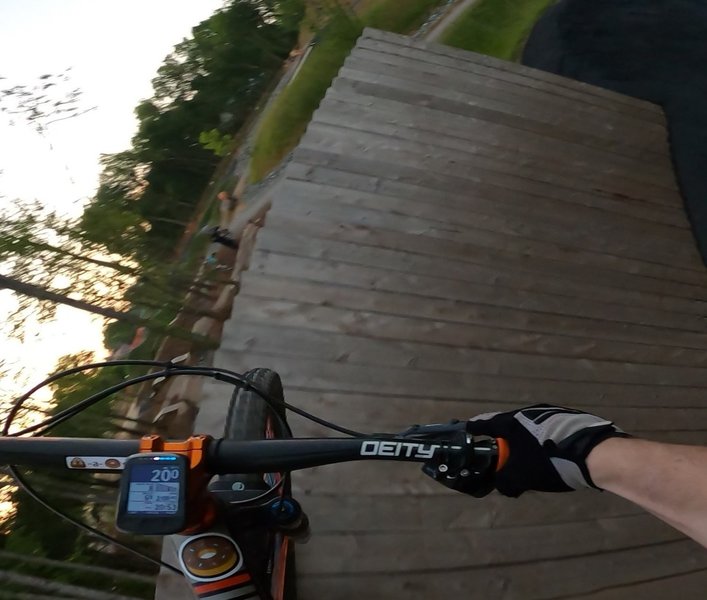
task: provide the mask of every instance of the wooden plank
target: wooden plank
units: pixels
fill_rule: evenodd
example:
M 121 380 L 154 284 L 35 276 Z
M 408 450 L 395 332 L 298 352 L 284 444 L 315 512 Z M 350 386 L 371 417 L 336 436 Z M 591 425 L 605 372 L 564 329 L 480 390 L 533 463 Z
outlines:
M 481 256 L 494 256 L 494 262 L 504 255 L 511 259 L 526 262 L 531 255 L 534 259 L 533 266 L 539 269 L 543 264 L 539 259 L 546 258 L 553 263 L 550 268 L 554 273 L 558 261 L 614 270 L 629 273 L 644 274 L 648 277 L 684 282 L 704 288 L 707 277 L 697 258 L 697 252 L 690 238 L 683 244 L 657 237 L 650 239 L 654 245 L 646 243 L 647 231 L 642 240 L 637 229 L 608 231 L 587 221 L 582 222 L 582 226 L 563 226 L 537 218 L 523 219 L 521 215 L 499 216 L 436 207 L 428 203 L 369 194 L 339 188 L 289 181 L 285 190 L 289 201 L 276 208 L 275 216 L 314 222 L 356 222 L 359 230 L 384 237 L 387 230 L 408 232 L 419 238 L 421 245 L 450 242 L 446 248 L 463 243 L 470 245 L 464 255 L 471 261 L 478 261 Z M 683 260 L 687 267 L 676 267 L 673 262 Z
M 518 211 L 499 206 L 477 210 L 479 202 L 473 195 L 469 197 L 468 208 L 449 208 L 426 201 L 375 194 L 303 181 L 288 180 L 285 190 L 287 204 L 274 210 L 274 219 L 283 218 L 297 221 L 297 228 L 313 228 L 318 227 L 308 214 L 313 207 L 319 216 L 326 214 L 333 207 L 354 211 L 357 216 L 376 211 L 377 216 L 396 222 L 404 218 L 418 219 L 429 224 L 428 228 L 454 232 L 462 228 L 473 237 L 473 248 L 420 235 L 406 236 L 411 251 L 466 258 L 477 261 L 483 256 L 497 257 L 500 249 L 509 258 L 526 260 L 530 256 L 548 259 L 554 261 L 609 269 L 702 286 L 707 283 L 707 276 L 691 237 L 687 232 L 679 232 L 675 239 L 653 235 L 650 227 L 637 223 L 632 227 L 604 224 L 584 218 L 578 210 L 572 222 L 569 211 L 565 220 L 534 214 L 531 208 Z M 376 238 L 375 245 L 383 245 L 390 235 L 384 231 L 361 227 L 346 231 L 350 240 L 354 236 Z M 387 221 L 378 220 L 381 226 L 389 225 Z M 652 244 L 645 244 L 649 236 Z M 677 266 L 675 261 L 681 261 L 683 265 Z M 396 240 L 396 233 L 389 234 Z
M 288 195 L 294 193 L 305 194 L 309 197 L 325 197 L 340 204 L 358 206 L 412 216 L 425 216 L 431 220 L 455 222 L 462 218 L 470 227 L 506 230 L 505 222 L 529 221 L 531 225 L 541 227 L 540 239 L 545 242 L 552 227 L 576 230 L 579 236 L 586 239 L 585 228 L 606 236 L 608 244 L 612 243 L 612 236 L 627 235 L 638 244 L 644 244 L 647 235 L 667 251 L 678 252 L 681 259 L 685 260 L 688 269 L 697 270 L 698 254 L 692 247 L 692 237 L 687 230 L 659 223 L 608 213 L 588 207 L 578 206 L 550 200 L 546 204 L 536 203 L 535 198 L 517 197 L 512 192 L 489 198 L 472 183 L 464 193 L 451 194 L 427 188 L 415 188 L 398 192 L 377 190 L 373 192 L 356 187 L 356 181 L 320 181 L 318 177 L 290 175 L 286 185 Z M 500 219 L 500 225 L 496 227 L 484 224 L 488 217 Z M 582 230 L 577 228 L 577 223 L 584 223 Z M 643 238 L 638 237 L 642 231 Z
M 618 323 L 638 323 L 695 332 L 704 332 L 703 312 L 684 313 L 671 309 L 669 301 L 662 306 L 647 308 L 629 302 L 625 304 L 607 301 L 596 294 L 571 296 L 561 289 L 551 289 L 548 294 L 534 289 L 530 290 L 500 286 L 495 281 L 488 285 L 435 276 L 428 276 L 417 273 L 409 274 L 372 267 L 366 267 L 336 262 L 324 259 L 314 259 L 259 250 L 254 254 L 251 266 L 252 272 L 319 282 L 335 282 L 339 285 L 350 287 L 395 292 L 417 296 L 423 303 L 428 298 L 434 298 L 520 308 L 532 311 L 600 319 Z
M 414 231 L 397 231 L 388 227 L 350 226 L 325 217 L 329 207 L 324 199 L 325 211 L 317 211 L 315 219 L 299 208 L 308 206 L 319 198 L 311 196 L 306 200 L 272 213 L 269 223 L 273 232 L 287 229 L 324 240 L 335 239 L 343 243 L 349 243 L 395 251 L 406 251 L 414 254 L 489 266 L 493 265 L 501 269 L 522 267 L 536 272 L 549 271 L 555 274 L 557 266 L 583 269 L 587 276 L 600 279 L 593 273 L 607 271 L 656 279 L 663 282 L 667 291 L 675 283 L 703 288 L 707 279 L 703 266 L 701 271 L 696 263 L 687 260 L 688 268 L 671 267 L 663 264 L 588 250 L 573 245 L 531 240 L 484 229 L 484 220 L 462 228 L 469 234 L 466 241 L 421 234 Z M 393 206 L 381 206 L 379 212 L 392 215 L 398 212 Z M 333 205 L 348 206 L 346 202 L 337 202 L 335 191 L 327 195 Z M 428 228 L 434 233 L 437 229 L 450 230 L 450 223 L 438 222 L 438 226 Z M 289 187 L 288 200 L 296 200 L 297 195 Z M 417 212 L 412 200 L 406 212 Z M 456 230 L 464 223 L 449 221 Z M 357 203 L 359 199 L 352 197 L 347 201 Z M 362 211 L 355 208 L 351 208 L 366 215 L 369 209 Z M 416 219 L 418 215 L 408 215 Z
M 507 93 L 523 96 L 528 96 L 550 102 L 555 102 L 559 99 L 583 110 L 611 113 L 612 118 L 625 118 L 636 127 L 647 126 L 665 128 L 666 121 L 659 107 L 652 104 L 636 104 L 606 99 L 586 91 L 572 81 L 565 78 L 563 85 L 543 80 L 535 76 L 535 70 L 530 77 L 526 68 L 520 65 L 513 71 L 496 67 L 491 67 L 475 60 L 478 55 L 468 52 L 463 59 L 447 56 L 409 45 L 403 45 L 384 41 L 362 38 L 348 57 L 363 61 L 380 63 L 419 73 L 442 73 L 452 80 L 468 81 L 470 77 L 490 82 L 495 86 L 503 86 Z
M 315 119 L 310 124 L 301 142 L 302 147 L 326 151 L 338 154 L 364 154 L 394 163 L 411 164 L 426 171 L 431 170 L 446 174 L 463 175 L 470 170 L 501 176 L 512 176 L 548 186 L 557 186 L 567 189 L 590 190 L 602 190 L 641 198 L 651 203 L 675 206 L 678 199 L 676 191 L 647 184 L 615 178 L 608 180 L 598 177 L 590 181 L 581 181 L 569 174 L 547 172 L 540 160 L 534 161 L 524 156 L 521 163 L 518 153 L 511 147 L 493 151 L 489 157 L 474 153 L 471 146 L 465 150 L 457 149 L 452 159 L 433 137 L 424 142 L 410 141 L 366 131 L 362 127 L 346 128 L 324 124 Z
M 552 92 L 563 94 L 574 93 L 582 95 L 600 105 L 612 105 L 625 106 L 635 111 L 642 111 L 649 113 L 643 117 L 661 123 L 665 122 L 662 108 L 647 101 L 634 98 L 609 90 L 515 63 L 437 43 L 432 43 L 389 32 L 366 28 L 356 46 L 378 49 L 395 47 L 400 50 L 416 50 L 420 53 L 414 57 L 422 60 L 435 61 L 445 58 L 453 60 L 458 68 L 476 70 L 480 67 L 487 67 L 486 73 L 489 77 L 502 78 L 515 77 L 524 79 L 528 86 L 535 88 L 549 86 Z
M 411 60 L 428 68 L 435 69 L 440 67 L 452 70 L 458 78 L 464 78 L 468 73 L 524 88 L 526 94 L 532 94 L 538 97 L 560 97 L 582 106 L 596 107 L 622 115 L 629 116 L 641 122 L 666 127 L 666 120 L 660 107 L 618 94 L 609 99 L 591 92 L 605 90 L 560 77 L 549 80 L 541 78 L 544 73 L 516 64 L 511 65 L 516 68 L 508 69 L 506 61 L 499 61 L 494 65 L 483 64 L 485 57 L 481 57 L 481 62 L 476 60 L 480 55 L 465 51 L 462 57 L 454 57 L 407 44 L 406 45 L 362 37 L 353 51 L 360 56 L 366 56 L 376 60 L 391 63 L 405 59 Z
M 322 598 L 327 596 L 327 590 L 337 589 L 337 598 L 344 600 L 362 597 L 378 600 L 400 597 L 429 600 L 433 598 L 468 597 L 470 592 L 480 598 L 503 598 L 507 600 L 553 600 L 614 586 L 696 571 L 707 568 L 707 555 L 694 543 L 685 541 L 676 542 L 570 558 L 520 564 L 501 565 L 479 569 L 435 570 L 420 569 L 391 577 L 391 573 L 379 573 L 351 572 L 348 576 L 316 574 L 316 561 L 303 560 L 297 563 L 301 574 L 297 579 L 304 597 Z M 405 548 L 397 548 L 397 552 L 406 552 Z
M 670 385 L 704 387 L 707 394 L 707 370 L 698 368 L 622 363 L 500 352 L 487 352 L 465 347 L 442 346 L 423 342 L 403 342 L 312 330 L 305 327 L 285 327 L 283 323 L 258 322 L 247 319 L 223 338 L 222 349 L 244 351 L 250 350 L 263 354 L 303 357 L 341 363 L 384 366 L 439 371 L 468 372 L 508 377 L 522 377 L 565 381 L 623 383 L 642 385 Z M 273 299 L 270 293 L 255 289 L 256 280 L 247 279 L 244 288 L 249 298 L 261 298 L 266 301 Z M 296 294 L 288 293 L 288 300 L 301 301 Z M 337 306 L 323 296 L 321 303 L 330 306 Z
M 321 130 L 322 125 L 302 142 L 295 154 L 296 160 L 315 165 L 329 166 L 356 172 L 360 166 L 365 165 L 367 174 L 384 176 L 388 179 L 399 179 L 407 183 L 444 190 L 454 184 L 457 193 L 476 184 L 529 193 L 548 198 L 561 198 L 566 195 L 591 195 L 616 198 L 631 202 L 635 207 L 644 206 L 652 210 L 661 207 L 665 211 L 684 216 L 684 212 L 677 196 L 673 195 L 670 204 L 656 204 L 640 194 L 631 195 L 611 188 L 584 186 L 571 182 L 569 187 L 551 178 L 544 181 L 519 176 L 510 166 L 504 165 L 503 172 L 482 168 L 474 162 L 460 164 L 451 159 L 445 161 L 424 153 L 424 148 L 412 143 L 402 150 L 390 148 L 389 153 L 382 150 L 379 143 L 376 152 L 372 151 L 370 145 L 360 140 L 345 141 L 341 136 L 322 135 Z
M 311 282 L 259 275 L 252 278 L 248 275 L 244 279 L 244 293 L 249 296 L 265 298 L 277 301 L 286 296 L 288 301 L 338 308 L 344 310 L 359 311 L 452 323 L 475 324 L 522 331 L 548 333 L 564 336 L 577 336 L 658 345 L 682 347 L 689 343 L 697 349 L 704 349 L 707 338 L 704 334 L 681 333 L 684 337 L 677 336 L 675 330 L 651 325 L 623 325 L 598 319 L 580 319 L 524 310 L 515 310 L 491 305 L 434 299 L 427 299 L 422 303 L 419 296 L 411 294 L 398 294 L 373 290 L 362 290 L 343 285 L 324 285 Z M 701 380 L 704 375 L 698 374 L 695 379 Z
M 587 523 L 531 526 L 520 529 L 490 530 L 480 529 L 469 532 L 464 530 L 440 531 L 433 536 L 426 532 L 389 533 L 385 536 L 361 533 L 317 535 L 317 543 L 310 553 L 308 562 L 317 574 L 339 574 L 363 571 L 368 574 L 379 573 L 409 572 L 419 569 L 449 569 L 472 568 L 497 562 L 526 561 L 539 561 L 623 549 L 628 549 L 682 539 L 682 535 L 651 517 L 640 515 Z M 396 548 L 423 548 L 423 552 L 395 553 Z
M 494 214 L 541 218 L 576 228 L 577 223 L 585 220 L 608 228 L 621 229 L 641 227 L 652 236 L 672 240 L 688 246 L 692 239 L 682 208 L 653 210 L 646 219 L 647 207 L 628 203 L 621 205 L 633 210 L 617 211 L 615 206 L 605 207 L 602 201 L 594 202 L 597 197 L 586 196 L 587 202 L 568 201 L 566 196 L 557 197 L 532 195 L 520 190 L 510 190 L 483 183 L 477 179 L 467 182 L 463 189 L 452 185 L 439 189 L 434 183 L 426 185 L 423 181 L 413 185 L 382 177 L 367 177 L 351 171 L 293 162 L 287 167 L 288 186 L 295 182 L 307 182 L 313 185 L 328 186 L 359 193 L 380 196 L 383 203 L 389 198 L 406 199 L 415 203 L 423 203 L 444 208 L 455 209 L 484 214 Z
M 300 406 L 335 423 L 339 423 L 354 431 L 363 432 L 379 431 L 398 432 L 406 430 L 411 424 L 411 414 L 417 423 L 449 422 L 452 415 L 461 418 L 519 408 L 520 404 L 513 405 L 482 401 L 458 401 L 430 398 L 428 407 L 420 398 L 396 403 L 388 396 L 380 396 L 333 392 L 337 397 L 347 399 L 363 397 L 369 400 L 358 405 L 336 405 L 323 411 L 321 406 L 309 407 L 305 404 Z M 702 421 L 688 422 L 687 417 L 671 419 L 667 424 L 652 415 L 652 411 L 668 413 L 673 409 L 649 406 L 617 408 L 598 406 L 581 406 L 566 400 L 563 404 L 612 419 L 634 436 L 658 442 L 704 446 L 707 442 L 707 428 L 704 424 L 704 408 L 687 409 L 676 407 L 676 411 L 690 413 Z M 336 437 L 335 432 L 310 421 L 303 417 L 293 416 L 291 425 L 297 436 L 306 437 Z M 321 397 L 324 393 L 319 390 L 288 388 L 292 392 L 314 398 Z M 643 417 L 629 415 L 632 411 L 641 413 Z M 392 413 L 396 408 L 405 412 Z M 387 411 L 389 402 L 394 405 Z M 372 413 L 365 412 L 372 406 Z M 614 414 L 623 418 L 613 419 Z M 631 428 L 630 423 L 638 423 Z
M 449 77 L 435 76 L 434 72 L 418 74 L 417 70 L 411 71 L 388 66 L 377 61 L 363 62 L 349 57 L 337 77 L 399 89 L 411 94 L 411 102 L 415 102 L 415 94 L 428 95 L 433 106 L 437 100 L 474 105 L 503 115 L 518 116 L 523 115 L 524 119 L 554 128 L 561 128 L 585 138 L 602 137 L 609 140 L 615 132 L 625 145 L 664 147 L 667 141 L 665 127 L 645 122 L 642 128 L 631 127 L 615 112 L 610 118 L 605 111 L 595 106 L 583 106 L 558 97 L 554 102 L 547 103 L 537 98 L 538 94 L 512 94 L 520 88 L 502 82 L 468 73 L 455 79 Z
M 652 221 L 689 231 L 689 224 L 682 208 L 647 204 L 641 200 L 615 194 L 594 193 L 550 188 L 546 186 L 522 185 L 513 178 L 490 180 L 471 173 L 461 177 L 451 175 L 443 177 L 433 172 L 426 172 L 423 177 L 419 171 L 402 165 L 392 165 L 384 161 L 374 161 L 364 156 L 343 156 L 314 150 L 298 149 L 295 155 L 295 160 L 288 165 L 286 173 L 290 178 L 305 179 L 367 191 L 418 198 L 430 197 L 431 201 L 438 198 L 461 196 L 467 187 L 473 186 L 477 197 L 512 207 L 524 201 L 538 205 L 538 210 L 555 205 L 555 210 L 568 211 L 582 206 L 608 212 L 610 216 L 623 215 L 643 221 Z
M 421 570 L 446 570 L 471 569 L 501 563 L 536 562 L 561 559 L 642 547 L 673 542 L 684 539 L 683 535 L 650 515 L 638 515 L 578 523 L 543 524 L 518 528 L 489 529 L 483 528 L 468 530 L 456 527 L 452 530 L 425 531 L 387 532 L 384 536 L 374 532 L 335 532 L 331 534 L 318 533 L 315 523 L 312 530 L 315 542 L 309 550 L 304 572 L 320 575 L 339 575 L 363 572 L 369 575 L 379 573 L 406 573 Z M 399 552 L 401 548 L 415 549 L 415 551 Z
M 439 399 L 493 402 L 501 406 L 522 406 L 528 404 L 547 403 L 561 405 L 571 399 L 573 404 L 585 406 L 614 403 L 648 407 L 652 406 L 669 407 L 674 403 L 679 406 L 701 406 L 704 401 L 704 387 L 644 386 L 624 384 L 542 380 L 517 377 L 500 377 L 469 372 L 465 373 L 434 371 L 425 371 L 421 369 L 366 366 L 252 352 L 242 353 L 223 349 L 220 365 L 266 366 L 279 372 L 289 386 L 317 391 L 329 391 L 384 396 L 405 396 L 414 400 L 433 396 Z
M 634 434 L 660 440 L 705 444 L 707 341 L 704 326 L 707 285 L 667 163 L 662 111 L 652 105 L 467 53 L 368 31 L 344 71 L 362 81 L 339 79 L 319 110 L 267 218 L 214 363 L 238 370 L 265 365 L 282 373 L 288 402 L 360 431 L 395 430 L 414 422 L 435 422 L 539 402 L 568 404 L 609 417 Z M 416 464 L 359 462 L 295 472 L 294 489 L 312 518 L 314 540 L 297 553 L 301 597 L 446 599 L 457 595 L 526 600 L 556 600 L 584 595 L 609 600 L 623 588 L 638 597 L 649 597 L 645 581 L 669 578 L 697 587 L 707 556 L 679 534 L 620 498 L 591 491 L 560 495 L 527 494 L 517 501 L 494 494 L 478 501 L 452 493 L 423 475 Z M 298 416 L 291 419 L 296 435 L 322 435 L 320 428 Z
M 400 432 L 411 425 L 411 417 L 421 423 L 448 422 L 453 419 L 465 420 L 479 414 L 519 408 L 519 403 L 510 409 L 508 404 L 478 400 L 459 399 L 455 400 L 435 398 L 431 388 L 427 397 L 414 399 L 397 395 L 384 395 L 321 391 L 296 387 L 285 382 L 286 394 L 289 402 L 313 412 L 336 423 L 345 423 L 352 428 L 363 432 L 375 431 Z M 588 412 L 598 414 L 612 421 L 631 434 L 649 439 L 661 432 L 694 432 L 705 436 L 707 407 L 699 405 L 686 408 L 677 403 L 668 407 L 639 405 L 631 405 L 627 403 L 601 405 L 602 399 L 596 399 L 592 405 L 582 405 L 568 397 L 563 404 Z M 313 436 L 332 435 L 316 424 L 292 414 L 292 423 L 298 435 Z M 259 354 L 277 355 L 255 348 Z M 228 348 L 237 352 L 242 352 L 237 348 Z M 303 354 L 302 358 L 311 358 L 308 354 Z
M 521 111 L 501 111 L 499 106 L 481 99 L 472 102 L 451 94 L 446 97 L 435 94 L 433 89 L 424 90 L 412 85 L 406 85 L 393 79 L 374 75 L 368 76 L 358 71 L 341 71 L 339 76 L 331 83 L 333 88 L 344 94 L 351 92 L 378 96 L 384 98 L 422 106 L 427 106 L 456 115 L 466 116 L 503 125 L 522 131 L 532 131 L 551 139 L 564 140 L 623 155 L 643 158 L 651 163 L 655 160 L 656 152 L 648 149 L 643 145 L 632 144 L 630 140 L 618 140 L 589 131 L 577 131 L 564 127 L 562 123 L 555 123 L 526 118 Z M 659 153 L 661 164 L 665 154 Z
M 255 299 L 242 293 L 237 302 L 240 311 L 248 311 L 248 318 L 263 321 L 275 318 L 282 324 L 294 327 L 305 326 L 323 331 L 342 332 L 368 337 L 454 346 L 464 346 L 489 351 L 503 351 L 660 365 L 665 364 L 701 367 L 707 365 L 707 349 L 686 347 L 677 335 L 661 343 L 652 344 L 633 341 L 607 340 L 580 335 L 545 333 L 527 329 L 497 326 L 492 324 L 456 322 L 429 318 L 408 317 L 369 311 L 347 309 L 281 300 Z
M 519 154 L 546 157 L 545 169 L 560 170 L 566 166 L 572 167 L 578 177 L 586 179 L 597 170 L 605 176 L 621 170 L 627 179 L 652 183 L 664 187 L 674 187 L 674 174 L 667 152 L 660 159 L 656 156 L 654 169 L 645 170 L 645 162 L 633 157 L 592 148 L 563 140 L 549 139 L 530 131 L 522 131 L 486 121 L 454 115 L 430 108 L 361 94 L 341 94 L 331 87 L 314 118 L 319 121 L 325 121 L 328 113 L 339 114 L 349 122 L 359 117 L 361 125 L 368 127 L 380 126 L 399 137 L 410 136 L 412 132 L 437 132 L 439 136 L 438 144 L 451 148 L 460 143 L 479 147 L 479 152 L 487 154 L 494 148 L 512 146 Z
M 387 211 L 329 201 L 329 194 L 313 195 L 298 194 L 293 188 L 288 196 L 298 196 L 296 203 L 282 203 L 277 207 L 271 222 L 280 217 L 309 221 L 312 227 L 325 229 L 337 226 L 343 229 L 359 229 L 362 235 L 377 236 L 375 251 L 392 259 L 387 268 L 406 270 L 410 269 L 411 258 L 393 249 L 400 242 L 401 234 L 408 235 L 417 251 L 406 253 L 414 253 L 419 264 L 447 262 L 426 253 L 437 244 L 448 249 L 467 250 L 454 262 L 465 263 L 465 268 L 481 271 L 491 269 L 516 274 L 522 280 L 522 273 L 532 273 L 534 277 L 585 281 L 591 277 L 596 288 L 629 289 L 649 294 L 701 301 L 705 299 L 704 275 L 697 269 L 683 269 L 678 275 L 666 277 L 665 266 L 655 261 L 668 259 L 657 255 L 652 260 L 624 258 L 620 253 L 629 251 L 630 243 L 624 242 L 612 246 L 613 254 L 605 254 L 595 257 L 593 251 L 580 252 L 580 258 L 576 263 L 570 260 L 576 248 L 568 237 L 566 241 L 546 243 L 516 235 L 485 230 L 455 222 L 436 221 L 421 217 L 400 214 L 393 210 Z M 643 271 L 649 271 L 645 276 L 636 272 L 640 262 Z M 361 258 L 367 251 L 362 247 L 357 250 Z M 679 278 L 688 279 L 688 282 L 678 282 Z M 602 266 L 592 266 L 592 261 Z M 563 260 L 562 249 L 567 257 Z
M 583 132 L 599 132 L 621 138 L 630 134 L 632 144 L 667 146 L 667 136 L 665 128 L 662 124 L 634 118 L 624 113 L 598 106 L 586 104 L 554 94 L 547 94 L 535 88 L 530 94 L 528 87 L 468 71 L 462 74 L 457 70 L 441 65 L 431 65 L 405 57 L 368 52 L 357 47 L 345 61 L 341 76 L 347 76 L 349 70 L 389 77 L 414 85 L 416 90 L 425 91 L 433 85 L 437 93 L 446 98 L 452 93 L 459 94 L 476 102 L 481 99 L 491 101 L 502 111 L 518 115 L 519 108 L 530 118 L 543 122 L 557 122 L 558 115 L 562 115 L 564 127 Z
M 644 600 L 664 600 L 678 593 L 681 600 L 703 600 L 707 586 L 707 569 L 698 568 L 693 572 L 680 575 L 655 577 L 639 583 L 611 587 L 592 593 L 578 595 L 573 597 L 584 600 L 624 600 L 629 597 Z
M 326 240 L 310 239 L 303 243 L 295 237 L 272 230 L 262 234 L 258 246 L 259 250 L 328 260 L 357 265 L 502 287 L 531 290 L 568 296 L 591 297 L 608 301 L 650 308 L 671 308 L 677 311 L 704 315 L 707 290 L 701 286 L 657 279 L 625 272 L 579 266 L 568 263 L 502 255 L 476 257 L 476 253 L 470 253 L 467 260 L 450 259 L 442 261 L 439 257 L 376 246 Z M 430 241 L 437 241 L 437 234 L 441 239 L 464 244 L 473 244 L 474 233 L 461 229 L 453 232 L 439 228 L 432 229 L 419 219 L 401 217 L 397 220 L 388 219 L 375 211 L 350 211 L 323 206 L 310 217 L 311 221 L 348 228 L 358 227 L 384 230 L 388 224 L 411 235 L 429 234 Z M 287 214 L 288 207 L 281 207 L 278 212 Z M 301 209 L 295 208 L 297 215 L 302 213 Z M 414 286 L 407 291 L 414 292 Z
M 703 431 L 657 431 L 651 432 L 650 436 L 645 436 L 655 441 L 670 444 L 678 444 L 704 446 L 707 445 L 707 434 Z
M 593 519 L 607 519 L 636 516 L 643 513 L 633 505 L 612 494 L 585 494 L 573 496 L 531 493 L 524 494 L 521 499 L 512 499 L 493 493 L 485 498 L 476 500 L 462 494 L 443 494 L 432 497 L 414 497 L 386 496 L 364 487 L 357 490 L 346 490 L 334 495 L 323 495 L 316 490 L 302 502 L 315 528 L 315 541 L 320 535 L 338 532 L 355 532 L 386 533 L 470 530 L 529 526 L 587 522 Z

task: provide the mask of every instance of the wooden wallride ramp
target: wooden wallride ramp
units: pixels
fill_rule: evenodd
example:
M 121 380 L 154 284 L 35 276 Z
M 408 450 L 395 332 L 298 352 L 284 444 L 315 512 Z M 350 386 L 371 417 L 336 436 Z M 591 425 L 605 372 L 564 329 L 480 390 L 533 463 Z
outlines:
M 656 106 L 513 64 L 368 29 L 334 82 L 296 152 L 266 220 L 217 356 L 218 365 L 239 369 L 265 365 L 281 372 L 289 400 L 326 418 L 363 431 L 382 431 L 539 402 L 562 403 L 606 415 L 632 433 L 657 439 L 700 443 L 707 441 L 707 278 L 691 236 L 670 165 L 663 114 Z M 652 599 L 676 592 L 682 600 L 706 598 L 707 552 L 631 504 L 598 492 L 475 500 L 447 491 L 422 475 L 416 466 L 361 462 L 296 473 L 295 486 L 313 522 L 313 540 L 297 549 L 302 599 L 405 598 L 426 599 Z M 319 430 L 299 420 L 292 422 L 298 435 L 318 434 Z

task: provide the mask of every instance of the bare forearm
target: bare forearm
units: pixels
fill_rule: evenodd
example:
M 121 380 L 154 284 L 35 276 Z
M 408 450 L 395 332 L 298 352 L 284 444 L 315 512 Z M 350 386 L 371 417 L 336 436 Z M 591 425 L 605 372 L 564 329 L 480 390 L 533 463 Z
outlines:
M 707 547 L 707 448 L 701 447 L 666 444 L 631 438 L 612 438 L 597 445 L 586 460 L 593 480 L 597 486 L 634 502 Z

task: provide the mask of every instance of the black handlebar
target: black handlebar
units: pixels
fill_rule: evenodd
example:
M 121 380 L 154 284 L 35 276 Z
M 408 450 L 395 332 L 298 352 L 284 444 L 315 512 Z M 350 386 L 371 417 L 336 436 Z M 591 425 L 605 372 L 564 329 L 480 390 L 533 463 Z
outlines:
M 440 450 L 452 453 L 463 452 L 462 446 L 404 440 L 375 438 L 343 438 L 288 439 L 247 441 L 215 440 L 209 445 L 207 465 L 213 474 L 260 472 L 289 471 L 336 463 L 363 460 L 389 460 L 411 462 L 428 462 Z
M 241 441 L 210 439 L 206 448 L 206 471 L 211 474 L 256 473 L 283 472 L 342 462 L 365 460 L 386 460 L 423 463 L 423 472 L 448 488 L 479 497 L 488 494 L 493 488 L 494 473 L 504 460 L 499 453 L 499 440 L 476 440 L 462 432 L 457 432 L 456 441 L 436 441 L 418 438 L 390 437 L 288 439 Z M 140 440 L 90 439 L 86 438 L 0 437 L 0 464 L 59 467 L 77 470 L 104 472 L 120 471 L 123 467 L 123 459 L 139 451 Z
M 139 440 L 123 440 L 86 438 L 16 437 L 0 437 L 0 464 L 28 466 L 70 467 L 66 458 L 86 457 L 122 458 L 138 452 L 139 448 Z M 89 470 L 102 471 L 117 470 L 106 466 L 104 469 L 93 468 Z
M 238 441 L 215 439 L 209 442 L 207 449 L 207 470 L 214 474 L 290 471 L 329 464 L 360 460 L 387 460 L 411 462 L 427 462 L 439 452 L 455 455 L 464 451 L 463 446 L 401 439 L 371 437 L 367 438 L 328 438 Z M 110 461 L 138 453 L 140 440 L 32 437 L 28 438 L 0 437 L 0 464 L 59 467 L 98 471 L 114 471 L 122 468 L 122 461 Z

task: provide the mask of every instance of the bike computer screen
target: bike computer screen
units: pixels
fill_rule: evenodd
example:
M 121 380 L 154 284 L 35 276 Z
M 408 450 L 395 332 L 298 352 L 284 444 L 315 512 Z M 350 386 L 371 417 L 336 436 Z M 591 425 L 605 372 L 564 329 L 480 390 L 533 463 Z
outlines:
M 122 474 L 116 521 L 116 526 L 122 531 L 147 535 L 166 535 L 182 531 L 186 525 L 186 504 L 187 480 L 189 468 L 186 456 L 167 453 L 142 453 L 128 457 Z

